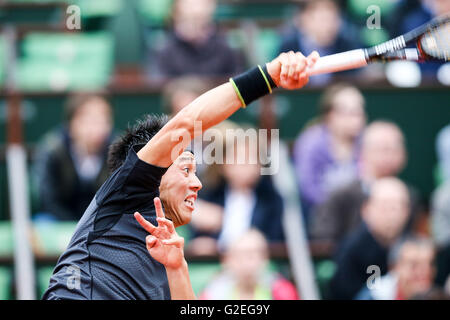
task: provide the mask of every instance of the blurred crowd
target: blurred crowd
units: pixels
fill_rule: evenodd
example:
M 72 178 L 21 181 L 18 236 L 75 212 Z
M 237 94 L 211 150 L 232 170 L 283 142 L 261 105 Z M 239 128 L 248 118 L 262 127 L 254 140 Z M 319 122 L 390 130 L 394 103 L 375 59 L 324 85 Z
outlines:
M 258 45 L 258 39 L 249 49 L 248 44 L 252 42 L 251 35 L 244 34 L 242 41 L 233 41 L 233 27 L 227 27 L 215 21 L 216 0 L 174 1 L 169 21 L 163 32 L 163 40 L 148 45 L 147 62 L 148 75 L 150 79 L 169 78 L 189 74 L 219 77 L 229 76 L 256 62 L 261 63 L 257 58 L 263 56 L 267 59 L 273 59 L 278 53 L 291 50 L 300 51 L 306 55 L 316 49 L 322 56 L 375 45 L 412 30 L 438 16 L 450 12 L 450 3 L 445 0 L 418 0 L 414 1 L 396 0 L 359 1 L 355 0 L 341 1 L 331 0 L 299 1 L 289 19 L 283 20 L 277 25 L 266 28 L 276 32 L 275 36 L 267 40 L 276 49 L 268 51 L 261 55 L 253 50 L 264 50 L 264 45 Z M 442 64 L 434 63 L 419 66 L 415 63 L 395 62 L 383 69 L 378 66 L 374 66 L 365 70 L 343 72 L 338 76 L 357 76 L 367 80 L 385 78 L 396 86 L 415 86 L 420 84 L 422 79 L 437 79 L 447 85 L 450 77 L 448 68 L 442 68 Z M 311 77 L 310 85 L 327 85 L 335 76 L 331 74 Z M 380 10 L 373 11 L 369 10 L 373 4 Z M 264 38 L 263 30 L 259 37 Z M 378 15 L 371 20 L 371 15 Z M 151 27 L 149 33 L 155 32 Z
M 450 124 L 442 130 L 436 138 L 439 178 L 436 190 L 433 194 L 429 214 L 416 187 L 398 178 L 408 162 L 406 139 L 401 128 L 393 122 L 378 118 L 368 123 L 365 97 L 356 85 L 335 81 L 335 74 L 311 78 L 312 85 L 325 85 L 316 115 L 298 134 L 290 149 L 301 210 L 298 217 L 303 219 L 308 242 L 328 245 L 327 259 L 333 262 L 335 269 L 324 289 L 323 299 L 449 299 L 450 291 Z M 287 241 L 283 225 L 284 199 L 274 182 L 274 177 L 260 174 L 261 162 L 240 164 L 234 161 L 230 164 L 198 165 L 198 174 L 204 186 L 189 228 L 188 249 L 193 255 L 220 255 L 221 271 L 211 279 L 199 297 L 204 299 L 301 299 L 291 276 L 277 272 L 270 262 L 270 246 Z M 34 161 L 33 180 L 38 191 L 38 209 L 33 216 L 35 220 L 58 221 L 77 221 L 109 173 L 106 164 L 108 146 L 115 136 L 113 115 L 106 94 L 71 94 L 66 101 L 64 122 L 42 138 Z M 214 19 L 217 4 L 215 0 L 174 0 L 169 28 L 165 40 L 147 53 L 147 76 L 151 79 L 170 78 L 163 90 L 165 112 L 172 116 L 212 86 L 203 77 L 227 77 L 245 69 L 251 62 L 243 51 L 232 46 Z M 279 52 L 293 50 L 307 54 L 314 50 L 324 55 L 374 44 L 369 36 L 364 38 L 356 26 L 367 19 L 356 14 L 363 1 L 348 1 L 314 0 L 300 3 L 294 17 L 279 28 L 281 38 Z M 386 39 L 414 28 L 442 13 L 450 12 L 450 0 L 394 1 L 376 1 L 386 12 L 381 17 L 387 22 L 377 39 Z M 245 142 L 225 141 L 223 148 L 224 156 L 234 147 L 250 158 L 253 151 Z M 442 65 L 431 64 L 419 67 L 423 74 L 435 77 Z M 222 131 L 239 128 L 244 125 L 227 121 L 215 128 Z M 423 232 L 424 217 L 431 227 L 429 232 Z M 373 278 L 371 270 L 379 276 Z

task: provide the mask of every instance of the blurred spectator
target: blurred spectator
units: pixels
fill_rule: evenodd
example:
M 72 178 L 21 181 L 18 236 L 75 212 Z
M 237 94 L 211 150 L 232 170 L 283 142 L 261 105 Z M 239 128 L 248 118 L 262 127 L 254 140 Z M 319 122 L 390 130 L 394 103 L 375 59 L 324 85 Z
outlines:
M 305 56 L 315 50 L 322 56 L 328 55 L 353 49 L 360 47 L 356 41 L 349 36 L 348 30 L 344 30 L 345 26 L 338 4 L 332 0 L 316 0 L 312 1 L 306 1 L 300 5 L 300 11 L 296 16 L 291 27 L 283 37 L 280 52 L 286 52 L 291 50 L 302 52 Z M 326 74 L 313 77 L 309 80 L 311 84 L 327 84 L 332 78 L 333 74 Z
M 447 281 L 450 286 L 450 125 L 448 125 L 439 132 L 436 142 L 439 174 L 439 182 L 442 184 L 433 192 L 431 204 L 431 224 L 433 237 L 438 247 L 437 259 L 437 270 L 436 283 L 441 286 L 445 286 Z M 450 289 L 448 293 L 450 294 Z
M 432 197 L 431 220 L 432 234 L 435 241 L 438 246 L 444 246 L 450 244 L 450 180 L 448 182 L 442 185 L 434 191 Z
M 216 0 L 175 0 L 173 5 L 172 14 L 173 30 L 171 31 L 165 44 L 162 48 L 157 49 L 154 55 L 154 61 L 151 62 L 152 67 L 151 74 L 157 77 L 175 77 L 183 75 L 194 75 L 223 77 L 232 75 L 240 71 L 243 66 L 241 56 L 229 46 L 225 38 L 219 31 L 215 25 L 213 20 L 213 16 L 216 8 Z
M 435 17 L 448 13 L 450 13 L 450 1 L 446 0 L 421 0 L 420 4 L 417 8 L 407 15 L 401 23 L 401 29 L 399 34 L 403 34 L 408 32 L 415 28 L 420 26 L 426 23 Z
M 251 227 L 259 229 L 270 242 L 279 242 L 284 240 L 282 224 L 283 203 L 280 195 L 274 186 L 270 175 L 261 175 L 261 166 L 258 160 L 258 150 L 254 149 L 248 139 L 242 140 L 238 137 L 227 141 L 224 154 L 225 163 L 217 166 L 221 178 L 219 183 L 214 187 L 202 192 L 201 197 L 204 201 L 198 201 L 196 213 L 192 217 L 191 225 L 195 239 L 190 244 L 192 249 L 198 254 L 213 250 L 217 250 L 216 245 L 223 248 Z
M 450 181 L 447 182 L 434 191 L 432 198 L 431 219 L 432 235 L 438 247 L 437 260 L 437 268 L 436 283 L 443 287 L 450 275 Z
M 385 275 L 377 280 L 373 283 L 374 287 L 370 289 L 366 284 L 356 298 L 360 300 L 405 300 L 414 299 L 419 296 L 424 296 L 433 289 L 433 280 L 435 272 L 434 263 L 435 250 L 433 244 L 429 239 L 423 238 L 407 238 L 400 241 L 389 251 L 389 272 Z
M 109 175 L 106 163 L 107 149 L 111 139 L 113 123 L 113 114 L 109 104 L 101 95 L 80 93 L 72 96 L 68 99 L 66 106 L 66 122 L 63 126 L 46 134 L 37 148 L 37 153 L 34 167 L 36 183 L 38 190 L 39 213 L 36 218 L 48 217 L 59 220 L 78 220 L 82 215 L 97 191 Z
M 262 234 L 255 229 L 251 229 L 233 240 L 229 246 L 225 250 L 222 261 L 223 271 L 214 278 L 200 295 L 199 299 L 208 300 L 297 300 L 298 296 L 294 285 L 280 275 L 272 271 L 268 268 L 269 258 L 268 245 L 266 240 Z
M 445 290 L 438 287 L 433 287 L 433 288 L 426 292 L 417 294 L 418 295 L 412 296 L 410 300 L 450 300 L 450 294 Z
M 395 176 L 401 172 L 406 162 L 406 156 L 404 136 L 400 128 L 395 123 L 384 121 L 376 121 L 368 125 L 362 137 L 361 150 L 361 157 L 359 167 L 360 176 L 351 183 L 332 192 L 327 200 L 312 213 L 310 232 L 313 239 L 333 243 L 336 247 L 341 240 L 361 223 L 361 209 L 373 182 L 384 177 Z M 406 230 L 412 229 L 415 219 L 421 210 L 416 190 L 409 186 L 411 203 L 410 218 Z
M 370 275 L 367 270 L 369 266 L 376 266 L 380 270 L 380 275 L 384 275 L 388 270 L 388 252 L 401 233 L 409 216 L 409 197 L 408 190 L 405 184 L 397 178 L 390 177 L 377 180 L 372 186 L 369 197 L 363 207 L 362 213 L 363 221 L 357 229 L 343 241 L 342 245 L 338 250 L 335 258 L 337 269 L 329 285 L 330 299 L 353 299 L 365 283 Z
M 317 205 L 323 202 L 333 190 L 352 181 L 357 175 L 357 163 L 359 156 L 359 138 L 365 124 L 366 118 L 364 107 L 365 101 L 361 93 L 357 88 L 347 84 L 337 84 L 327 89 L 322 98 L 320 104 L 320 115 L 319 122 L 306 128 L 296 140 L 293 153 L 297 178 L 300 189 L 302 204 L 307 220 L 309 219 L 309 212 Z
M 436 258 L 437 274 L 435 280 L 436 285 L 443 288 L 446 294 L 450 296 L 450 246 L 448 243 L 445 247 L 438 249 L 437 257 Z
M 166 84 L 163 90 L 164 108 L 165 106 L 166 111 L 171 117 L 175 115 L 182 109 L 193 101 L 202 94 L 209 90 L 209 86 L 203 80 L 197 77 L 193 76 L 181 76 L 183 77 L 176 78 L 172 80 Z
M 439 131 L 436 141 L 436 146 L 437 156 L 438 162 L 439 176 L 438 182 L 450 181 L 450 125 L 448 125 Z

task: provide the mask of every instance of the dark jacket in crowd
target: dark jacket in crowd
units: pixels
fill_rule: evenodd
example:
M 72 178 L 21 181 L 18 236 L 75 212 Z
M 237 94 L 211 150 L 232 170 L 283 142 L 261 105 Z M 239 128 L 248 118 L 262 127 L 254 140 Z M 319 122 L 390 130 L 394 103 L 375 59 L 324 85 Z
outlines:
M 329 299 L 334 299 L 345 300 L 354 299 L 357 294 L 366 283 L 369 277 L 373 275 L 373 271 L 368 270 L 368 266 L 378 266 L 380 273 L 380 277 L 388 272 L 388 248 L 381 245 L 373 236 L 365 223 L 361 223 L 357 230 L 344 240 L 341 246 L 336 253 L 335 260 L 337 267 L 335 274 L 329 284 Z
M 436 256 L 436 264 L 437 270 L 435 280 L 436 285 L 440 286 L 441 287 L 445 287 L 446 283 L 450 278 L 450 243 L 448 243 L 448 244 L 442 247 L 438 248 Z
M 283 201 L 278 191 L 276 190 L 274 185 L 270 176 L 262 176 L 258 184 L 255 189 L 256 201 L 252 214 L 250 226 L 256 228 L 262 232 L 269 242 L 277 242 L 284 241 L 284 236 L 282 224 L 283 205 Z M 202 199 L 221 206 L 225 206 L 225 200 L 227 185 L 223 181 L 213 190 L 201 194 Z M 206 234 L 200 231 L 193 229 L 193 237 L 202 236 L 209 236 L 217 239 L 219 237 L 219 233 L 213 234 Z
M 327 200 L 316 208 L 312 215 L 310 227 L 310 235 L 312 239 L 331 242 L 337 245 L 361 224 L 362 220 L 361 215 L 361 209 L 369 193 L 369 186 L 365 185 L 362 181 L 358 179 L 349 184 L 334 191 Z M 404 231 L 406 233 L 410 232 L 413 228 L 422 209 L 422 205 L 418 193 L 414 188 L 409 186 L 408 188 L 411 201 L 411 207 L 409 219 Z
M 110 138 L 105 145 L 102 153 L 103 161 L 102 167 L 95 179 L 88 181 L 81 180 L 77 173 L 71 153 L 71 141 L 67 129 L 64 128 L 48 134 L 39 145 L 36 156 L 34 168 L 34 174 L 37 191 L 37 212 L 42 213 L 49 214 L 58 220 L 79 220 L 93 198 L 97 191 L 109 175 L 109 173 L 106 162 L 107 156 L 107 150 L 110 140 Z
M 154 53 L 154 61 L 151 61 L 151 69 L 153 65 L 154 71 L 150 70 L 150 74 L 159 77 L 176 77 L 186 75 L 192 75 L 216 77 L 226 77 L 234 75 L 242 70 L 243 66 L 243 60 L 242 55 L 230 47 L 225 38 L 219 32 L 214 31 L 208 40 L 201 44 L 194 44 L 186 41 L 181 38 L 174 32 L 168 35 L 167 43 L 159 50 Z
M 279 52 L 298 51 L 302 52 L 305 56 L 309 55 L 312 51 L 316 50 L 322 56 L 324 56 L 342 52 L 359 48 L 362 45 L 348 34 L 353 34 L 349 28 L 348 32 L 340 32 L 333 43 L 330 46 L 319 48 L 315 45 L 310 43 L 307 39 L 296 27 L 292 26 L 282 35 L 282 40 Z M 311 83 L 324 84 L 330 81 L 333 76 L 332 74 L 324 74 L 309 78 Z M 349 71 L 342 72 L 342 74 L 353 74 L 358 71 Z

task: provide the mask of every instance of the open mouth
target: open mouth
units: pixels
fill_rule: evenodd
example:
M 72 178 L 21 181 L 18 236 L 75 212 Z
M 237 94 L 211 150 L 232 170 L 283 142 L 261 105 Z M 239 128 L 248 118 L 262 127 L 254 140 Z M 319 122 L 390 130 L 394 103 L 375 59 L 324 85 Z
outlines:
M 189 208 L 193 210 L 195 207 L 196 195 L 191 195 L 187 197 L 184 201 L 184 202 Z

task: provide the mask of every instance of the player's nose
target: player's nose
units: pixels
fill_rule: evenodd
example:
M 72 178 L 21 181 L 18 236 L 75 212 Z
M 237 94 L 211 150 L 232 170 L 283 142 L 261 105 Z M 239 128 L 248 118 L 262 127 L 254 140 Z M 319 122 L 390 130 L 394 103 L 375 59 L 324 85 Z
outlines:
M 192 177 L 190 181 L 190 188 L 193 190 L 198 191 L 202 189 L 202 184 L 200 180 L 197 175 L 193 174 Z

